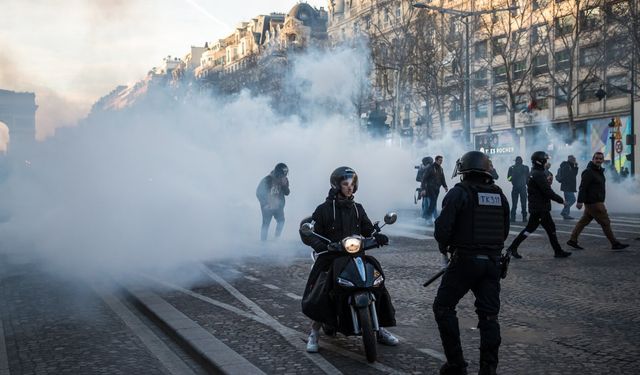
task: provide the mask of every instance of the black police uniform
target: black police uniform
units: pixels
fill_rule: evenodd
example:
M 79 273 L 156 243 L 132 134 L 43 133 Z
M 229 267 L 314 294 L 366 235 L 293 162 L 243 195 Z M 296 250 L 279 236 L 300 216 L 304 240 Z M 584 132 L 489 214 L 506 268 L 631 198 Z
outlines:
M 558 241 L 556 233 L 556 228 L 550 213 L 551 209 L 551 199 L 561 204 L 565 201 L 551 189 L 543 166 L 534 164 L 527 186 L 528 188 L 528 196 L 530 217 L 526 226 L 513 241 L 509 248 L 514 254 L 517 254 L 517 248 L 528 236 L 536 230 L 539 225 L 542 225 L 548 236 L 556 257 L 566 257 L 572 253 L 563 251 Z
M 468 172 L 462 182 L 457 184 L 444 198 L 442 213 L 436 221 L 434 235 L 443 253 L 447 251 L 452 253 L 452 259 L 444 274 L 433 305 L 434 313 L 447 359 L 447 363 L 441 370 L 441 374 L 466 374 L 466 367 L 460 341 L 456 307 L 460 299 L 471 289 L 476 298 L 475 305 L 479 321 L 478 326 L 481 335 L 480 354 L 480 374 L 494 374 L 498 363 L 498 351 L 501 340 L 498 320 L 501 265 L 500 261 L 501 251 L 509 232 L 509 203 L 501 190 L 488 176 Z

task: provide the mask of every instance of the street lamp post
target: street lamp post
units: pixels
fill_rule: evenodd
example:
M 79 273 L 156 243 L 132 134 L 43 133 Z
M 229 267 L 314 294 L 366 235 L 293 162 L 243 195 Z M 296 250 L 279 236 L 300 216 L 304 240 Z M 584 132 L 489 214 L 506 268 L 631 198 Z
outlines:
M 412 4 L 414 8 L 433 10 L 443 14 L 449 14 L 460 19 L 465 24 L 465 62 L 464 85 L 464 111 L 463 136 L 465 142 L 471 143 L 471 128 L 470 115 L 471 111 L 470 90 L 470 44 L 469 17 L 477 16 L 487 14 L 495 14 L 504 11 L 513 11 L 519 8 L 516 6 L 506 8 L 471 11 L 466 11 L 439 7 L 419 2 Z

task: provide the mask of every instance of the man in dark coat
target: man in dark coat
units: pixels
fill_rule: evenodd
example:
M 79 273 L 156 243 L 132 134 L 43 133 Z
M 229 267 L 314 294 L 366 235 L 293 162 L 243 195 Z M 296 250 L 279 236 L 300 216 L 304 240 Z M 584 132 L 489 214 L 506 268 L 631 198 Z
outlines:
M 441 186 L 444 187 L 446 193 L 448 190 L 442 167 L 443 157 L 438 155 L 433 163 L 427 169 L 424 174 L 422 186 L 424 186 L 423 194 L 429 201 L 429 205 L 426 214 L 427 225 L 433 225 L 432 221 L 437 215 L 437 202 Z
M 511 209 L 511 221 L 515 221 L 518 204 L 518 199 L 520 199 L 521 204 L 522 222 L 526 221 L 527 215 L 527 207 L 526 203 L 527 197 L 527 182 L 529 178 L 529 167 L 523 164 L 523 159 L 518 155 L 515 160 L 515 164 L 510 167 L 508 171 L 507 180 L 512 183 L 511 200 L 512 204 Z
M 416 177 L 416 180 L 421 183 L 420 186 L 420 196 L 422 200 L 421 210 L 421 217 L 426 220 L 430 220 L 427 218 L 427 214 L 430 203 L 429 199 L 426 196 L 426 182 L 424 179 L 425 171 L 430 167 L 433 162 L 433 158 L 428 156 L 422 159 L 422 164 L 420 167 Z
M 460 338 L 456 307 L 460 300 L 471 290 L 476 298 L 475 304 L 480 334 L 480 375 L 496 375 L 499 348 L 501 341 L 498 317 L 500 306 L 500 283 L 501 269 L 500 264 L 501 252 L 509 232 L 509 204 L 501 189 L 495 185 L 491 174 L 489 161 L 486 155 L 478 151 L 471 151 L 462 156 L 457 163 L 456 174 L 463 174 L 462 182 L 455 185 L 444 198 L 442 212 L 436 221 L 434 235 L 443 254 L 451 253 L 451 259 L 444 274 L 433 305 L 434 313 L 447 361 L 440 370 L 441 375 L 465 375 L 467 364 L 464 359 Z
M 287 177 L 288 171 L 287 165 L 283 163 L 278 163 L 270 173 L 261 180 L 256 190 L 256 195 L 260 204 L 262 216 L 261 240 L 266 241 L 271 220 L 275 217 L 276 223 L 275 237 L 279 237 L 283 229 L 285 220 L 284 215 L 285 197 L 290 194 L 289 182 Z
M 601 152 L 596 152 L 593 156 L 587 167 L 582 173 L 576 207 L 581 210 L 584 205 L 585 211 L 573 230 L 570 239 L 567 244 L 577 249 L 583 249 L 578 243 L 578 237 L 583 229 L 594 219 L 602 228 L 604 233 L 611 244 L 613 250 L 624 249 L 630 245 L 620 243 L 616 238 L 612 230 L 610 220 L 604 203 L 606 190 L 605 191 L 606 180 L 602 166 L 604 159 L 604 154 Z
M 559 167 L 556 176 L 556 180 L 562 184 L 560 189 L 564 194 L 564 199 L 565 203 L 561 215 L 565 220 L 571 220 L 574 218 L 570 216 L 570 208 L 576 201 L 576 193 L 578 166 L 576 159 L 574 155 L 568 155 L 567 161 L 563 161 Z
M 327 292 L 331 292 L 331 282 L 336 279 L 334 273 L 335 264 L 343 259 L 350 259 L 341 252 L 332 250 L 332 246 L 339 242 L 344 238 L 356 234 L 368 237 L 373 234 L 374 228 L 362 205 L 354 201 L 354 194 L 358 187 L 358 177 L 354 170 L 348 167 L 340 167 L 333 172 L 330 178 L 331 188 L 325 202 L 317 207 L 311 218 L 314 222 L 314 232 L 330 240 L 333 244 L 328 244 L 318 237 L 301 235 L 303 242 L 314 249 L 317 256 L 306 285 L 302 302 L 302 311 L 313 320 L 312 327 L 307 343 L 307 352 L 318 352 L 319 329 L 323 323 L 335 327 L 338 323 L 335 316 L 341 312 L 332 309 L 341 302 L 328 299 L 330 293 L 321 293 L 323 300 L 321 306 L 315 301 L 310 301 L 309 297 L 319 280 L 322 273 L 326 273 L 325 283 Z M 376 297 L 376 309 L 380 328 L 378 332 L 378 342 L 387 345 L 397 345 L 399 340 L 383 327 L 395 326 L 395 312 L 388 292 L 384 284 L 373 291 Z M 379 233 L 374 237 L 380 246 L 388 244 L 388 237 L 383 234 Z M 377 269 L 382 270 L 376 259 L 367 255 L 368 260 L 374 263 Z
M 520 259 L 521 257 L 517 250 L 518 246 L 531 234 L 536 230 L 539 225 L 542 225 L 547 234 L 553 248 L 555 258 L 567 258 L 571 253 L 563 250 L 558 242 L 555 225 L 550 213 L 551 209 L 551 199 L 563 205 L 564 202 L 562 198 L 552 190 L 545 173 L 545 165 L 547 164 L 548 156 L 544 151 L 537 151 L 532 154 L 531 159 L 533 168 L 527 185 L 529 209 L 530 215 L 526 226 L 512 242 L 508 250 L 514 258 Z

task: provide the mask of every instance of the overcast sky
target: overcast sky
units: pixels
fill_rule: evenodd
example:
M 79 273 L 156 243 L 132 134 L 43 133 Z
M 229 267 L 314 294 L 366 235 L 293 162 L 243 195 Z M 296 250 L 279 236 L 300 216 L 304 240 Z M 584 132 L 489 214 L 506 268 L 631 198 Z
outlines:
M 163 57 L 169 55 L 183 57 L 192 45 L 202 46 L 206 42 L 228 35 L 236 24 L 258 15 L 273 12 L 287 12 L 299 1 L 295 0 L 83 0 L 3 0 L 0 15 L 0 89 L 35 92 L 39 111 L 38 125 L 54 121 L 71 124 L 86 113 L 93 102 L 120 84 L 128 84 L 140 79 L 153 67 L 161 64 Z M 328 0 L 308 0 L 315 7 L 326 6 Z M 45 136 L 46 130 L 39 129 L 40 137 Z

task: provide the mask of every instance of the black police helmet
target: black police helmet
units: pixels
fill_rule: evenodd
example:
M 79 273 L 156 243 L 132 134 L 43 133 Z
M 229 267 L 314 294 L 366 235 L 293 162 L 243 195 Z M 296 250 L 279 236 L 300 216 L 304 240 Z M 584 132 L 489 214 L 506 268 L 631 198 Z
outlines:
M 492 178 L 490 171 L 490 161 L 487 155 L 479 151 L 469 151 L 457 160 L 455 169 L 452 178 L 460 174 L 474 173 L 478 173 L 486 175 Z
M 544 166 L 548 160 L 548 156 L 546 152 L 542 151 L 536 151 L 531 155 L 531 159 L 532 163 L 542 166 Z
M 288 171 L 288 166 L 284 163 L 279 163 L 275 166 L 274 171 L 274 175 L 277 177 L 283 177 L 287 176 L 289 169 Z
M 358 184 L 358 178 L 357 174 L 353 169 L 349 167 L 344 166 L 338 168 L 333 171 L 330 177 L 330 184 L 333 189 L 340 190 L 340 186 L 342 182 L 347 179 L 353 179 L 353 193 L 357 192 Z
M 427 165 L 433 163 L 433 158 L 429 156 L 422 158 L 422 164 L 426 166 Z

